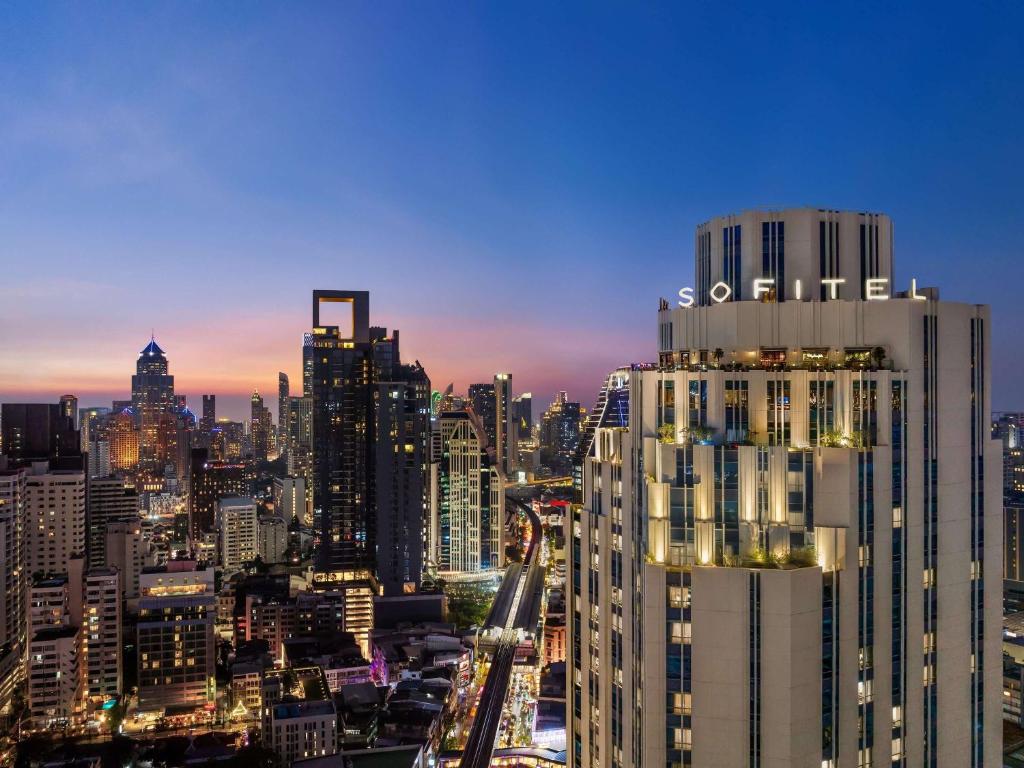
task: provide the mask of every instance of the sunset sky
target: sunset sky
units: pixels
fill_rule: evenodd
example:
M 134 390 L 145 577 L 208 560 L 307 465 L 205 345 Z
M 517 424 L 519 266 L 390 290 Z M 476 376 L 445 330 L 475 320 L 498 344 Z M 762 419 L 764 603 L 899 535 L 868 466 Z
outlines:
M 327 4 L 128 3 L 104 5 L 38 4 L 0 12 L 0 401 L 49 400 L 70 391 L 88 406 L 127 396 L 136 357 L 153 330 L 194 409 L 202 392 L 221 395 L 222 414 L 242 418 L 254 386 L 275 401 L 277 370 L 287 371 L 298 388 L 301 334 L 309 326 L 312 288 L 370 290 L 372 323 L 401 329 L 403 357 L 422 361 L 437 388 L 488 379 L 500 369 L 543 402 L 560 388 L 589 405 L 608 369 L 655 357 L 656 303 L 692 281 L 694 227 L 710 217 L 753 207 L 807 205 L 883 211 L 896 220 L 897 284 L 940 285 L 943 298 L 993 305 L 993 403 L 998 409 L 1024 409 L 1019 329 L 1024 323 L 1024 158 L 1019 139 L 1024 116 L 1023 6 L 986 4 L 966 13 L 938 13 L 930 6 L 853 3 L 827 17 L 810 4 L 783 13 L 725 3 L 657 10 L 613 4 Z

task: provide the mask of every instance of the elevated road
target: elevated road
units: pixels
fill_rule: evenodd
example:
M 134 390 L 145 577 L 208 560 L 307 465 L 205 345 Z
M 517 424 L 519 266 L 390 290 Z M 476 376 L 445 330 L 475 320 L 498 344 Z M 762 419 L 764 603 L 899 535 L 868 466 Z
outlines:
M 539 605 L 536 595 L 537 583 L 543 589 L 542 569 L 539 564 L 539 546 L 542 534 L 541 522 L 530 506 L 521 503 L 510 497 L 506 501 L 523 509 L 531 521 L 532 534 L 523 563 L 510 566 L 503 581 L 488 620 L 488 627 L 493 631 L 501 633 L 484 686 L 484 691 L 478 704 L 477 711 L 460 763 L 460 768 L 487 768 L 491 761 L 513 668 L 521 630 L 533 630 L 536 624 Z

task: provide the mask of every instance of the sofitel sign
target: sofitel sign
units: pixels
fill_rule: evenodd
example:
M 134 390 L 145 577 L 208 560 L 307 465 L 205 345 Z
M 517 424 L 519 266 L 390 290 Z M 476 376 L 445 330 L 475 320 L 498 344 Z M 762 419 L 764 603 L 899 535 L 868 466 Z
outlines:
M 865 300 L 888 300 L 890 296 L 888 286 L 889 282 L 888 278 L 866 278 L 865 283 Z M 732 295 L 732 288 L 726 283 L 718 280 L 709 290 L 709 297 L 715 303 L 725 303 Z M 770 293 L 776 282 L 773 278 L 754 278 L 753 283 L 753 300 L 758 300 L 763 295 Z M 822 278 L 819 285 L 828 286 L 830 299 L 838 299 L 838 287 L 847 282 L 845 278 Z M 678 305 L 685 308 L 695 305 L 694 291 L 693 287 L 680 288 Z M 917 293 L 916 278 L 912 278 L 907 296 L 911 299 L 926 300 L 926 296 Z M 802 297 L 802 281 L 798 279 L 793 283 L 794 291 L 793 299 L 799 301 Z

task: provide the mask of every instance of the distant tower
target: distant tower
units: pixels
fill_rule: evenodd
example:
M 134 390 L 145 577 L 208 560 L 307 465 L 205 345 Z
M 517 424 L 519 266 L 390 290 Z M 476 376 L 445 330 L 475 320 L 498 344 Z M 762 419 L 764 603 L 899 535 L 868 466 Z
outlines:
M 216 395 L 211 394 L 202 396 L 202 414 L 200 422 L 200 431 L 207 435 L 212 431 L 216 423 Z
M 156 469 L 158 435 L 161 416 L 172 409 L 174 402 L 174 379 L 168 372 L 168 361 L 163 351 L 152 337 L 150 343 L 140 352 L 137 364 L 137 372 L 132 378 L 132 404 L 140 431 L 139 450 L 139 460 L 141 465 L 148 469 Z
M 493 382 L 495 402 L 495 452 L 497 465 L 506 476 L 512 471 L 515 462 L 514 423 L 512 408 L 512 375 L 508 373 L 496 373 Z
M 277 432 L 278 438 L 277 443 L 279 447 L 279 454 L 283 454 L 287 452 L 288 433 L 288 406 L 290 393 L 289 378 L 287 374 L 283 372 L 279 372 L 278 377 L 278 415 Z
M 78 418 L 78 399 L 75 395 L 67 394 L 62 396 L 59 401 L 60 410 L 63 417 L 70 418 L 74 425 L 74 429 L 79 429 Z
M 251 400 L 251 412 L 250 431 L 252 442 L 253 457 L 258 461 L 265 461 L 268 455 L 269 441 L 269 414 L 258 391 L 254 391 Z

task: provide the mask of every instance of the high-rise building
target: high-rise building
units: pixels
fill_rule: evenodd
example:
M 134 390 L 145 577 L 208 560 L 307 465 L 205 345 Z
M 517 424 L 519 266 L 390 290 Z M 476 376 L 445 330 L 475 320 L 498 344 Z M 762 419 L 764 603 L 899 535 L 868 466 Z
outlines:
M 139 465 L 140 449 L 140 432 L 137 426 L 137 419 L 135 413 L 129 408 L 116 413 L 109 418 L 109 424 L 107 432 L 109 445 L 108 452 L 111 470 L 118 473 L 128 472 L 135 469 Z
M 216 461 L 233 462 L 241 462 L 247 441 L 245 433 L 245 424 L 241 422 L 234 422 L 229 419 L 223 418 L 218 420 L 210 436 L 209 458 Z
M 67 394 L 61 396 L 59 400 L 59 404 L 61 416 L 70 420 L 72 428 L 76 430 L 80 429 L 78 421 L 78 399 L 75 395 Z
M 993 415 L 992 436 L 1000 440 L 1003 453 L 1003 497 L 1007 504 L 1024 505 L 1024 413 L 998 413 Z
M 541 463 L 559 475 L 570 475 L 573 461 L 579 443 L 582 423 L 585 413 L 578 402 L 568 401 L 566 392 L 562 391 L 557 393 L 555 400 L 543 414 L 540 426 Z
M 78 415 L 78 427 L 80 434 L 80 446 L 81 450 L 86 451 L 90 443 L 101 438 L 93 432 L 94 424 L 101 421 L 111 413 L 111 408 L 107 407 L 88 407 L 86 408 L 79 408 Z M 90 462 L 93 460 L 90 455 Z
M 11 462 L 20 463 L 42 460 L 49 461 L 66 469 L 81 468 L 81 447 L 80 436 L 74 425 L 74 418 L 64 415 L 62 406 L 58 404 L 33 404 L 4 403 L 0 408 L 0 435 L 3 453 Z
M 217 506 L 221 498 L 247 496 L 251 493 L 252 476 L 247 466 L 243 464 L 207 460 L 207 452 L 203 449 L 194 449 L 192 456 L 191 481 L 189 498 L 190 510 L 190 527 L 193 540 L 198 542 L 204 533 L 214 531 Z
M 29 636 L 26 672 L 28 684 L 28 706 L 32 727 L 35 731 L 48 731 L 64 729 L 77 725 L 82 719 L 85 700 L 85 657 L 83 653 L 81 627 L 71 619 L 71 586 L 66 574 L 54 577 L 42 577 L 33 581 L 28 598 Z
M 441 414 L 434 437 L 434 454 L 437 458 L 437 516 L 435 541 L 437 550 L 432 556 L 440 570 L 464 573 L 499 567 L 503 564 L 502 534 L 504 522 L 504 493 L 501 475 L 486 448 L 486 436 L 483 427 L 472 413 L 463 411 Z
M 202 415 L 200 421 L 200 428 L 201 432 L 207 435 L 213 430 L 217 422 L 216 411 L 216 395 L 212 394 L 204 394 L 202 397 Z
M 290 396 L 289 378 L 287 374 L 283 372 L 279 372 L 278 377 L 278 411 L 277 434 L 277 444 L 279 447 L 279 454 L 283 454 L 287 452 L 289 432 L 288 428 L 289 420 L 288 412 Z
M 513 400 L 512 412 L 514 424 L 513 428 L 514 432 L 514 439 L 517 444 L 520 441 L 532 438 L 533 417 L 532 410 L 532 393 L 528 392 L 515 397 Z
M 597 428 L 583 468 L 583 504 L 566 517 L 570 557 L 568 740 L 569 765 L 819 766 L 999 766 L 1001 758 L 1000 580 L 1002 539 L 1000 446 L 989 438 L 989 310 L 985 306 L 939 301 L 936 290 L 892 291 L 891 226 L 886 216 L 806 209 L 716 219 L 697 229 L 697 289 L 680 291 L 680 307 L 659 309 L 659 368 L 629 371 L 628 427 Z
M 367 292 L 318 291 L 313 293 L 312 399 L 313 409 L 314 516 L 318 519 L 320 537 L 316 568 L 322 572 L 358 572 L 369 577 L 375 569 L 376 532 L 374 468 L 374 370 L 369 329 L 369 296 Z M 320 324 L 321 303 L 342 303 L 352 310 L 351 336 L 340 327 Z
M 214 704 L 216 695 L 214 632 L 216 605 L 213 568 L 200 567 L 193 561 L 175 561 L 145 569 L 140 578 L 141 594 L 137 627 L 138 639 L 138 656 L 139 710 L 152 711 L 169 706 L 203 707 Z
M 287 476 L 274 478 L 272 491 L 274 507 L 274 514 L 289 523 L 296 517 L 303 521 L 305 514 L 307 493 L 304 478 Z
M 590 454 L 597 428 L 628 428 L 630 371 L 654 366 L 639 366 L 635 365 L 630 368 L 620 368 L 608 375 L 599 394 L 594 408 L 585 418 L 573 463 L 573 480 L 574 496 L 577 503 L 582 503 L 582 471 L 586 457 Z
M 281 517 L 271 516 L 266 516 L 259 519 L 259 555 L 264 563 L 271 564 L 283 562 L 289 545 L 289 532 L 288 525 Z
M 0 555 L 4 559 L 0 563 L 0 645 L 10 645 L 20 660 L 26 649 L 26 600 L 28 572 L 26 568 L 25 542 L 25 512 L 26 490 L 28 471 L 24 469 L 0 470 Z
M 303 378 L 302 381 L 303 385 L 302 392 L 302 397 L 312 398 L 313 392 L 313 383 L 315 356 L 315 351 L 314 334 L 311 332 L 305 332 L 302 337 L 302 363 L 303 367 L 302 374 Z
M 391 591 L 416 587 L 422 563 L 422 520 L 429 502 L 425 495 L 427 468 L 426 434 L 429 429 L 429 381 L 420 365 L 406 366 L 400 362 L 398 331 L 389 336 L 384 328 L 369 328 L 369 293 L 319 290 L 313 292 L 313 330 L 310 347 L 304 346 L 304 367 L 309 363 L 312 404 L 313 470 L 313 518 L 319 532 L 315 580 L 318 588 L 340 590 L 344 595 L 347 627 L 368 653 L 368 631 L 373 621 L 372 596 L 379 591 L 378 574 L 386 577 Z M 338 324 L 321 323 L 321 309 L 339 303 L 348 313 Z M 378 421 L 389 425 L 386 430 L 378 428 Z
M 251 400 L 251 413 L 250 428 L 253 456 L 256 461 L 267 461 L 271 435 L 270 412 L 264 405 L 263 400 L 257 391 L 254 391 Z
M 496 463 L 504 475 L 510 475 L 516 463 L 515 421 L 513 412 L 512 383 L 512 376 L 508 373 L 496 373 L 494 379 L 493 386 L 495 399 L 495 453 Z
M 486 447 L 492 449 L 496 458 L 497 454 L 498 431 L 497 422 L 497 406 L 495 392 L 495 383 L 479 383 L 469 385 L 467 395 L 470 406 L 482 426 L 486 440 Z
M 106 545 L 107 527 L 110 522 L 123 519 L 130 520 L 139 518 L 139 500 L 137 490 L 122 478 L 109 476 L 100 478 L 91 478 L 88 483 L 86 550 L 90 567 L 102 567 L 106 562 Z
M 307 359 L 311 359 L 314 510 L 321 532 L 317 562 L 320 572 L 376 573 L 388 593 L 418 588 L 422 571 L 423 523 L 428 504 L 427 471 L 429 428 L 429 380 L 420 365 L 401 364 L 398 332 L 369 327 L 369 295 L 365 292 L 315 291 L 314 295 L 312 347 L 305 347 Z M 340 326 L 320 324 L 321 304 L 341 302 L 352 310 L 351 335 Z
M 26 479 L 25 492 L 25 507 L 26 561 L 28 574 L 64 572 L 72 555 L 84 555 L 86 550 L 86 481 L 84 472 L 69 470 L 48 470 L 46 463 L 35 464 Z
M 259 543 L 258 505 L 254 499 L 247 497 L 226 497 L 218 501 L 217 526 L 219 541 L 219 564 L 228 576 L 241 570 L 243 565 L 254 561 L 260 552 Z
M 88 456 L 89 478 L 102 477 L 106 477 L 112 474 L 112 467 L 110 457 L 110 445 L 109 440 L 95 440 L 88 443 L 86 449 Z
M 116 568 L 92 568 L 84 574 L 82 628 L 85 659 L 87 694 L 93 701 L 106 701 L 119 695 L 123 689 L 122 654 L 122 608 L 120 574 Z
M 120 587 L 123 598 L 133 609 L 140 596 L 140 576 L 145 568 L 153 564 L 152 549 L 140 519 L 122 519 L 108 523 L 106 531 L 105 566 L 116 568 L 120 575 Z
M 176 403 L 174 395 L 174 377 L 169 374 L 168 361 L 163 350 L 157 344 L 152 337 L 150 343 L 140 352 L 136 366 L 136 374 L 132 376 L 132 411 L 139 429 L 139 460 L 143 467 L 149 470 L 157 470 L 157 448 L 160 419 L 162 415 L 172 410 Z
M 313 488 L 313 474 L 312 452 L 313 448 L 312 427 L 312 409 L 313 401 L 311 396 L 290 397 L 288 405 L 288 432 L 287 465 L 289 476 L 300 477 L 304 480 L 306 493 L 305 510 L 301 518 L 307 524 L 311 523 Z
M 375 474 L 377 514 L 376 572 L 383 594 L 390 595 L 419 591 L 423 569 L 424 527 L 429 507 L 429 488 L 427 466 L 430 454 L 429 380 L 421 365 L 402 365 L 395 359 L 387 381 L 378 381 L 375 396 L 376 445 Z

